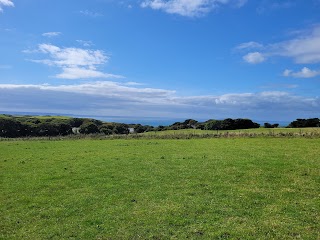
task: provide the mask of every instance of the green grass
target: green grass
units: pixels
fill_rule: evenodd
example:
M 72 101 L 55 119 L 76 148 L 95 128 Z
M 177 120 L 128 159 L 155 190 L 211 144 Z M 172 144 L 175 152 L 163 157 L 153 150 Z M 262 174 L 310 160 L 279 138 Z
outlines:
M 92 140 L 36 141 L 0 141 L 1 204 L 0 239 L 191 239 L 320 239 L 320 147 L 320 138 L 222 138 L 217 139 L 163 140 Z
M 71 117 L 63 116 L 49 116 L 51 115 L 43 116 L 39 116 L 23 115 L 13 115 L 14 117 L 19 119 L 20 118 L 28 118 L 33 119 L 31 118 L 43 120 L 50 119 L 55 119 L 66 120 L 71 119 Z M 12 119 L 11 115 L 0 114 L 0 118 L 3 118 Z
M 252 129 L 228 130 L 207 130 L 193 129 L 173 130 L 159 131 L 157 132 L 153 131 L 142 134 L 149 135 L 165 135 L 186 134 L 193 134 L 197 135 L 208 134 L 223 134 L 227 133 L 240 134 L 247 134 L 245 133 L 252 134 L 273 134 L 275 135 L 281 133 L 287 134 L 290 133 L 296 134 L 311 133 L 320 134 L 320 128 L 264 128 L 260 127 L 262 128 Z

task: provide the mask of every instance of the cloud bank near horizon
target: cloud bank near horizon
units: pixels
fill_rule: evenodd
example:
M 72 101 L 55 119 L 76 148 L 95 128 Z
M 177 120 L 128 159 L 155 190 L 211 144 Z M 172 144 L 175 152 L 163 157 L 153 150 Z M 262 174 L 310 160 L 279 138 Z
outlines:
M 295 95 L 287 92 L 275 91 L 251 93 L 243 93 L 227 94 L 216 96 L 179 96 L 175 91 L 163 89 L 149 88 L 142 88 L 133 86 L 129 83 L 120 83 L 108 81 L 67 85 L 51 85 L 47 84 L 37 85 L 30 85 L 0 84 L 0 111 L 33 112 L 48 112 L 60 114 L 90 115 L 109 116 L 118 116 L 138 118 L 143 118 L 147 117 L 156 118 L 196 118 L 194 119 L 225 118 L 229 117 L 238 118 L 265 119 L 287 121 L 293 120 L 299 117 L 303 118 L 314 117 L 320 113 L 320 99 L 317 97 L 307 97 Z

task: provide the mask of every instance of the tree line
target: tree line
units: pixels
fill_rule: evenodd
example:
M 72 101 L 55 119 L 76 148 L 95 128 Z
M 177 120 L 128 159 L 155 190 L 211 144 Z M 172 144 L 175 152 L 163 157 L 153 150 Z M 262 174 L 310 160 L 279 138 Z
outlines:
M 308 119 L 298 119 L 292 122 L 287 126 L 290 128 L 297 128 L 314 127 L 320 127 L 320 119 L 318 118 L 312 118 Z
M 194 128 L 192 129 L 211 130 L 229 130 L 242 129 L 259 128 L 260 124 L 256 123 L 249 119 L 236 119 L 226 118 L 228 119 L 221 120 L 217 120 L 211 119 L 204 122 L 199 122 L 195 120 L 191 119 L 188 119 L 183 122 L 176 122 L 173 124 L 166 127 L 162 126 L 158 126 L 158 130 L 172 130 L 189 129 Z
M 199 122 L 193 119 L 188 119 L 182 122 L 176 122 L 168 126 L 161 126 L 155 127 L 147 125 L 118 123 L 112 122 L 104 122 L 99 120 L 87 118 L 56 117 L 48 116 L 41 116 L 37 117 L 33 116 L 16 116 L 2 114 L 4 115 L 0 115 L 0 137 L 14 138 L 21 137 L 31 137 L 54 136 L 64 136 L 74 134 L 103 134 L 107 135 L 122 134 L 129 134 L 130 132 L 139 133 L 154 131 L 189 129 L 214 130 L 227 130 L 244 129 L 259 128 L 260 124 L 256 123 L 249 119 L 233 119 L 229 118 L 222 120 L 211 119 L 204 122 Z M 320 127 L 320 123 L 319 118 L 312 118 L 310 119 L 298 119 L 290 123 L 288 127 L 292 128 L 315 127 Z M 275 128 L 279 126 L 278 124 L 263 123 L 265 128 Z
M 137 132 L 144 132 L 154 128 L 151 126 L 143 126 L 139 124 L 130 125 L 122 123 L 115 123 L 111 122 L 107 123 L 99 120 L 86 118 L 53 117 L 49 116 L 42 117 L 24 116 L 0 115 L 0 137 L 7 137 L 11 138 L 22 137 L 31 137 L 54 136 L 64 136 L 72 134 L 99 134 L 99 133 L 107 135 L 114 134 L 128 134 L 130 128 L 136 128 Z

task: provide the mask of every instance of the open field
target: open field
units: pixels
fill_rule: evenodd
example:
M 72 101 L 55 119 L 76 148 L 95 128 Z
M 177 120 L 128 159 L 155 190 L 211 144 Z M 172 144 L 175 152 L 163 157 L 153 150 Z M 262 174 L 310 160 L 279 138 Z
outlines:
M 320 239 L 320 138 L 258 138 L 231 138 L 175 140 L 149 139 L 111 140 L 15 141 L 0 141 L 1 204 L 0 239 L 191 239 Z
M 241 138 L 245 137 L 254 138 L 263 138 L 267 137 L 276 138 L 320 138 L 320 128 L 275 128 L 273 129 L 259 128 L 257 129 L 226 130 L 210 130 L 190 129 L 176 130 L 154 131 L 147 132 L 143 133 L 123 134 L 116 134 L 106 135 L 102 133 L 94 134 L 83 134 L 77 135 L 73 134 L 65 136 L 56 136 L 50 137 L 46 136 L 38 137 L 7 138 L 0 137 L 0 141 L 40 140 L 58 140 L 91 139 L 98 139 L 102 140 L 107 139 L 142 139 L 146 140 L 165 139 L 186 139 L 217 138 Z
M 207 130 L 193 129 L 173 130 L 159 131 L 155 132 L 153 131 L 141 134 L 145 136 L 150 136 L 154 137 L 161 136 L 188 135 L 197 137 L 214 136 L 223 136 L 227 135 L 234 136 L 313 136 L 320 137 L 320 128 L 265 128 L 261 127 L 261 128 L 250 129 L 230 130 Z

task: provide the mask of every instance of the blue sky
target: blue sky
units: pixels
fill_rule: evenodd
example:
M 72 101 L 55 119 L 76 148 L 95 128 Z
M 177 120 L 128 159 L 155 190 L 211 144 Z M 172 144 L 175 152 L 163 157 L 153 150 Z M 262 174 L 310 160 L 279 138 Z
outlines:
M 299 118 L 320 117 L 320 0 L 151 0 L 45 0 L 0 0 L 0 112 L 18 112 L 68 114 L 94 116 L 134 119 L 152 118 L 181 119 L 192 118 L 198 120 L 232 118 L 249 118 L 259 121 L 289 121 Z

